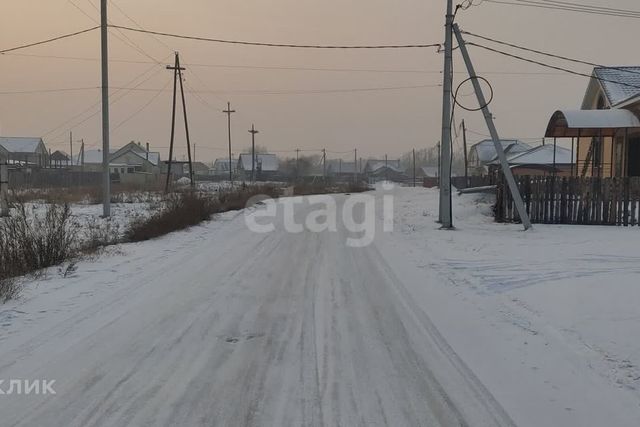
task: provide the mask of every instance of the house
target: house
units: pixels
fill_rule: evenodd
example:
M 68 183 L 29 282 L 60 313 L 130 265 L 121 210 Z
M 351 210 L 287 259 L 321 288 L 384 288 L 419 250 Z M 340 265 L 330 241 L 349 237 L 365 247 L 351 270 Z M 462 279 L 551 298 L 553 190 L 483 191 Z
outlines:
M 365 173 L 370 183 L 388 180 L 386 181 L 402 182 L 407 180 L 408 176 L 401 168 L 401 160 L 390 160 L 368 160 L 365 167 Z
M 11 162 L 31 166 L 46 167 L 49 163 L 49 154 L 42 138 L 33 137 L 0 137 L 0 157 Z
M 477 143 L 470 148 L 468 157 L 469 171 L 470 175 L 486 175 L 489 173 L 490 165 L 496 161 L 498 156 L 493 139 L 486 139 Z M 518 140 L 512 139 L 502 139 L 500 142 L 506 155 L 508 156 L 525 152 L 531 149 L 532 147 Z
M 252 163 L 252 155 L 250 154 L 241 154 L 237 163 L 238 174 L 242 176 L 243 179 L 250 179 L 252 170 L 252 168 L 255 168 L 255 180 L 269 180 L 277 178 L 279 171 L 279 160 L 275 154 L 255 154 L 255 159 Z
M 558 176 L 571 176 L 574 165 L 574 156 L 571 150 L 552 144 L 547 144 L 536 147 L 524 152 L 507 155 L 507 160 L 514 175 L 543 176 L 551 175 Z M 496 159 L 490 163 L 491 166 L 500 167 L 500 161 Z
M 50 159 L 50 166 L 54 168 L 58 168 L 69 167 L 71 166 L 71 158 L 68 154 L 60 150 L 58 150 L 51 154 Z
M 192 162 L 192 167 L 194 176 L 201 175 L 209 175 L 209 173 L 210 167 L 204 163 L 202 162 Z M 183 165 L 183 172 L 185 175 L 189 175 L 189 164 L 187 163 Z
M 212 175 L 222 177 L 229 177 L 229 172 L 231 166 L 232 168 L 232 173 L 235 175 L 237 171 L 237 162 L 233 161 L 228 158 L 220 158 L 215 160 L 213 167 L 209 172 Z
M 417 168 L 416 169 L 416 178 L 438 178 L 439 174 L 439 170 L 437 166 L 422 166 Z M 406 170 L 406 174 L 411 177 L 413 176 L 413 167 Z
M 353 179 L 353 176 L 357 173 L 361 173 L 358 170 L 358 164 L 355 162 L 346 162 L 339 159 L 335 159 L 333 160 L 328 160 L 326 163 L 326 172 L 327 176 L 331 176 L 337 178 L 344 178 Z
M 133 174 L 137 173 L 150 174 L 161 174 L 160 154 L 156 152 L 151 152 L 137 143 L 132 142 L 119 149 L 114 149 L 110 150 L 109 158 L 111 173 L 118 174 Z M 102 171 L 103 155 L 103 150 L 87 150 L 74 157 L 74 165 L 78 165 L 85 171 L 93 171 L 97 172 Z
M 573 176 L 592 177 L 636 177 L 640 175 L 640 66 L 625 67 L 595 67 L 591 79 L 587 87 L 580 110 L 558 110 L 552 116 L 547 127 L 545 137 L 570 139 L 572 148 L 575 153 L 576 163 L 572 172 Z

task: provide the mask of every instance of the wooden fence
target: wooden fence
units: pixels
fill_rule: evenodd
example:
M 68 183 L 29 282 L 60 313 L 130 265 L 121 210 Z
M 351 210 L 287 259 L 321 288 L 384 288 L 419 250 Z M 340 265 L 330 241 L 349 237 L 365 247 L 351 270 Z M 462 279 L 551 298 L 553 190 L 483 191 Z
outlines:
M 526 209 L 533 223 L 632 226 L 640 225 L 640 178 L 588 178 L 517 176 L 516 181 L 520 189 Z M 495 217 L 498 222 L 519 222 L 520 220 L 507 185 L 503 177 L 499 177 L 495 210 Z

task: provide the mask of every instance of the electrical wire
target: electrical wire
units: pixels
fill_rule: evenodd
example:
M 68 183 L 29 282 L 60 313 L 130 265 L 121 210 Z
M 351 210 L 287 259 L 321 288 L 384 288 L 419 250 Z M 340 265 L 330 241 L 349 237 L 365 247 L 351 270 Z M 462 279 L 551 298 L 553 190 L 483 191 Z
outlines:
M 10 48 L 0 50 L 0 54 L 3 54 L 29 48 L 46 44 L 69 38 L 75 37 L 80 35 L 94 31 L 100 28 L 100 26 L 96 26 L 75 32 L 66 34 L 40 41 L 22 45 Z
M 527 58 L 476 43 L 472 42 L 465 43 L 470 46 L 473 46 L 511 58 L 548 68 L 579 76 L 595 79 L 601 82 L 606 82 L 636 89 L 640 89 L 640 85 L 636 85 L 624 82 L 599 77 L 592 74 L 588 74 L 553 65 L 539 61 Z
M 618 17 L 636 19 L 640 18 L 640 13 L 637 11 L 627 10 L 623 10 L 623 12 L 618 12 L 613 9 L 602 8 L 602 9 L 585 8 L 541 1 L 534 1 L 516 0 L 512 1 L 498 0 L 484 0 L 484 2 L 498 4 L 516 6 L 520 6 L 553 10 L 567 11 L 604 16 Z
M 182 39 L 220 43 L 227 44 L 244 45 L 266 47 L 291 48 L 310 49 L 398 49 L 421 48 L 440 48 L 442 44 L 417 44 L 395 45 L 315 45 L 293 44 L 286 44 L 259 42 L 255 42 L 232 40 L 219 39 L 197 36 L 192 36 L 140 29 L 119 25 L 110 24 L 109 27 L 128 31 Z
M 611 67 L 600 64 L 551 53 L 530 48 L 520 45 L 492 38 L 461 30 L 461 33 L 467 35 L 498 44 L 514 48 L 528 52 L 546 56 L 579 64 L 602 68 L 606 68 L 628 73 L 640 75 L 640 71 L 630 69 L 623 67 Z

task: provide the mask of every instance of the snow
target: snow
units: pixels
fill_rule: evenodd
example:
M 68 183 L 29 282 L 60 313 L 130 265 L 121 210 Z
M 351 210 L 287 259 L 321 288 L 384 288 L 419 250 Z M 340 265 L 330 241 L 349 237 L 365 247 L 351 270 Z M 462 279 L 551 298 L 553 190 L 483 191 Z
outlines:
M 532 232 L 522 232 L 519 226 L 492 223 L 490 196 L 463 195 L 454 199 L 457 231 L 439 231 L 433 222 L 437 217 L 437 191 L 402 189 L 398 193 L 396 222 L 397 232 L 381 252 L 391 259 L 405 281 L 446 338 L 520 426 L 560 425 L 567 426 L 637 426 L 640 416 L 640 343 L 637 339 L 640 322 L 640 290 L 637 286 L 640 269 L 640 256 L 634 256 L 640 230 L 624 228 L 536 225 Z
M 195 425 L 205 420 L 227 425 L 456 425 L 581 426 L 637 426 L 640 415 L 640 359 L 639 256 L 635 256 L 640 229 L 538 225 L 527 233 L 517 225 L 495 224 L 491 218 L 491 195 L 454 197 L 455 231 L 441 231 L 436 224 L 438 192 L 429 189 L 397 188 L 387 192 L 381 184 L 373 194 L 380 210 L 383 195 L 395 197 L 394 233 L 378 232 L 373 245 L 361 249 L 345 248 L 344 232 L 255 234 L 247 230 L 242 212 L 229 212 L 204 225 L 148 242 L 114 247 L 101 259 L 79 262 L 77 272 L 66 278 L 53 274 L 26 284 L 25 296 L 0 308 L 0 378 L 56 378 L 56 397 L 2 396 L 0 406 L 4 423 L 19 425 Z M 298 205 L 295 217 L 308 213 L 308 206 Z M 349 196 L 333 196 L 340 206 Z
M 640 67 L 636 66 L 627 66 L 625 67 L 598 67 L 594 68 L 594 75 L 600 79 L 600 83 L 603 87 L 611 104 L 615 106 L 637 95 L 640 91 L 636 86 L 640 86 Z

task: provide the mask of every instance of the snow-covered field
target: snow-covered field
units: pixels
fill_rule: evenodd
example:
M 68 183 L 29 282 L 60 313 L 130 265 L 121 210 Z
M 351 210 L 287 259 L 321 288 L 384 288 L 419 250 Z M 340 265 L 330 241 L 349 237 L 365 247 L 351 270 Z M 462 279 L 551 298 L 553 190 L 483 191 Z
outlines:
M 455 231 L 439 231 L 433 222 L 438 216 L 437 191 L 402 189 L 397 193 L 396 232 L 381 249 L 394 265 L 444 335 L 511 415 L 518 425 L 609 426 L 640 425 L 640 261 L 637 247 L 640 236 L 639 228 L 539 225 L 524 233 L 521 226 L 493 223 L 491 216 L 491 196 L 454 196 Z
M 54 274 L 27 284 L 24 297 L 0 307 L 0 378 L 53 377 L 58 380 L 58 395 L 46 399 L 22 400 L 0 396 L 0 412 L 18 426 L 49 419 L 72 425 L 170 425 L 174 422 L 244 423 L 248 425 L 327 425 L 340 421 L 346 425 L 447 425 L 454 420 L 472 425 L 562 426 L 640 426 L 640 255 L 635 256 L 640 229 L 539 225 L 525 233 L 520 226 L 495 224 L 490 217 L 490 200 L 475 195 L 454 196 L 455 231 L 440 231 L 437 224 L 437 191 L 399 187 L 391 192 L 395 198 L 394 233 L 378 233 L 371 248 L 347 249 L 341 234 L 289 234 L 280 230 L 267 236 L 248 232 L 242 215 L 231 211 L 208 224 L 150 242 L 114 247 L 98 260 L 81 262 L 73 276 L 64 279 Z M 375 192 L 378 202 L 384 193 Z

